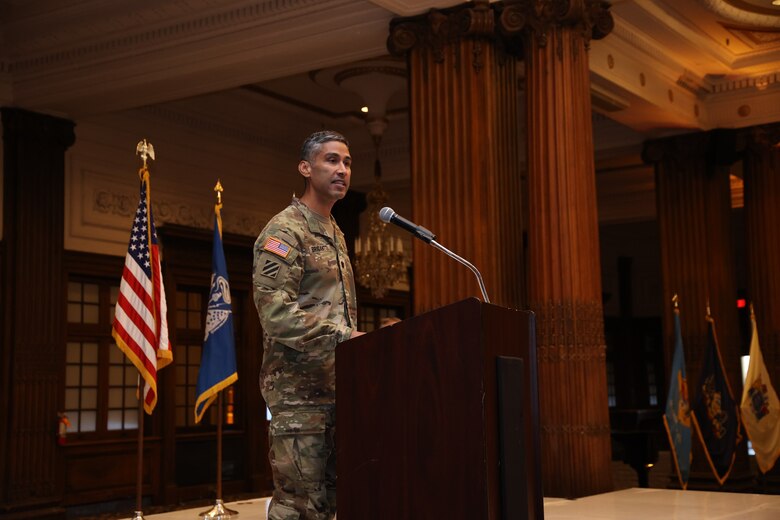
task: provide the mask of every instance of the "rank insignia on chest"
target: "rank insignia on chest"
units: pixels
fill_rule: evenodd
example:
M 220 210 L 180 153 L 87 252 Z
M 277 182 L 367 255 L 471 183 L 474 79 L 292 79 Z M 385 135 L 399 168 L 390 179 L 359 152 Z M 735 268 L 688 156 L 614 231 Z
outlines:
M 272 236 L 267 238 L 263 247 L 264 250 L 275 254 L 283 258 L 287 258 L 291 250 L 291 246 L 290 246 L 281 240 Z
M 267 259 L 261 270 L 261 275 L 272 278 L 276 278 L 281 268 L 281 264 L 271 259 Z

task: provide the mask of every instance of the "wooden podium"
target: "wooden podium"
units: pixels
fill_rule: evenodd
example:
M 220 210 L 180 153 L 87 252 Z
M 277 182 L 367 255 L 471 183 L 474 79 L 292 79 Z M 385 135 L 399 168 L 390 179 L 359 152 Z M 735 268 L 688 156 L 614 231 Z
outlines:
M 340 344 L 336 353 L 337 394 L 338 520 L 514 520 L 543 518 L 534 323 L 533 314 L 467 299 Z

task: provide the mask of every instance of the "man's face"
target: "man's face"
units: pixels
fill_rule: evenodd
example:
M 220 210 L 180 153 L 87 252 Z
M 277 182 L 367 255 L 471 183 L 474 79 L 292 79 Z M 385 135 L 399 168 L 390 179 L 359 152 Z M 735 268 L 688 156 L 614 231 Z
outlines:
M 314 194 L 323 200 L 330 200 L 334 201 L 344 198 L 349 187 L 351 174 L 351 158 L 348 147 L 343 143 L 338 141 L 329 141 L 321 145 L 311 161 L 301 161 L 299 165 L 299 172 L 309 180 L 309 189 L 313 190 Z

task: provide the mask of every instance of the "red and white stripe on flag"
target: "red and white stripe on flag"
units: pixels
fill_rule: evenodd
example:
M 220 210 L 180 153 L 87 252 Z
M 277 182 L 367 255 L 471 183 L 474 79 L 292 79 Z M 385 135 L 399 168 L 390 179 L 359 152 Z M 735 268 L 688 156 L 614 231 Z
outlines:
M 149 172 L 144 170 L 141 183 L 140 200 L 133 221 L 112 328 L 112 334 L 118 346 L 137 368 L 144 381 L 144 410 L 151 415 L 157 401 L 157 371 L 173 361 L 168 335 L 166 298 L 161 273 L 158 242 L 152 216 L 149 192 Z

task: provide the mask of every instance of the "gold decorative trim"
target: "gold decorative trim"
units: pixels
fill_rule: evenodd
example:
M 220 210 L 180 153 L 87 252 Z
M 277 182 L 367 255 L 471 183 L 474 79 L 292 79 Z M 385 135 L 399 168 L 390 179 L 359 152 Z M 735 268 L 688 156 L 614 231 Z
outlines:
M 544 433 L 550 435 L 563 435 L 592 436 L 609 435 L 611 432 L 609 424 L 568 424 L 552 425 L 549 424 L 545 425 L 541 425 L 540 430 Z

